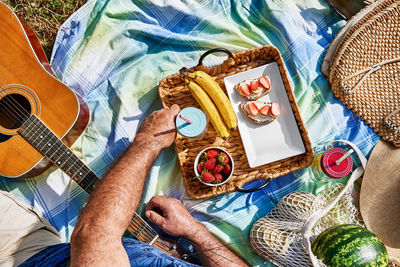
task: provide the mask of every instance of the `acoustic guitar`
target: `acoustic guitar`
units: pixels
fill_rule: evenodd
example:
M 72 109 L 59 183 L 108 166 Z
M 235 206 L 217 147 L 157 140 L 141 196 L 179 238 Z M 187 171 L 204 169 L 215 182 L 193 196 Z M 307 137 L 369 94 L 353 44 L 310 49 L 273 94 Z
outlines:
M 83 100 L 72 92 L 69 88 L 55 78 L 37 38 L 31 29 L 15 15 L 13 11 L 0 1 L 0 164 L 0 175 L 10 178 L 28 178 L 36 176 L 53 164 L 57 166 L 88 193 L 92 192 L 96 183 L 99 179 L 94 172 L 77 157 L 69 148 L 86 128 L 89 120 L 89 109 Z M 172 255 L 190 261 L 196 261 L 190 256 L 190 252 L 181 245 L 181 241 L 174 240 L 160 236 L 145 220 L 135 213 L 129 225 L 127 230 L 139 240 L 152 245 Z M 182 244 L 189 245 L 185 239 Z

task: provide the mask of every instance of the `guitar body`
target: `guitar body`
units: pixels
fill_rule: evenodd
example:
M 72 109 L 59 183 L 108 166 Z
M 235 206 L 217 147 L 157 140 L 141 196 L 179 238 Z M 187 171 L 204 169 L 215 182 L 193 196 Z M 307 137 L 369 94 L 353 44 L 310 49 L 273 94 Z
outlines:
M 47 159 L 19 135 L 17 131 L 27 117 L 31 115 L 35 115 L 62 140 L 69 146 L 73 144 L 86 127 L 89 120 L 89 111 L 87 105 L 66 86 L 54 78 L 47 70 L 51 70 L 36 37 L 31 30 L 26 32 L 23 25 L 15 14 L 0 0 L 0 175 L 11 178 L 18 177 L 32 177 L 41 173 L 51 164 Z M 42 66 L 41 61 L 45 64 L 46 69 Z M 39 58 L 34 52 L 38 52 Z

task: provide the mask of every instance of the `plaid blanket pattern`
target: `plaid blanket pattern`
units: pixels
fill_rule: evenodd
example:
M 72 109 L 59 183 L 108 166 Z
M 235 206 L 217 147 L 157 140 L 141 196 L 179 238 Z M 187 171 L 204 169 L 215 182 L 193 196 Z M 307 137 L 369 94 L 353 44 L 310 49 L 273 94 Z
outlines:
M 85 5 L 68 19 L 60 28 L 53 51 L 51 63 L 58 77 L 88 103 L 91 113 L 91 119 L 87 129 L 73 146 L 73 150 L 101 177 L 131 143 L 142 120 L 153 111 L 162 107 L 157 92 L 158 83 L 166 76 L 176 72 L 183 66 L 193 66 L 204 51 L 217 47 L 224 47 L 234 52 L 268 44 L 276 46 L 280 51 L 290 75 L 296 98 L 315 150 L 336 139 L 346 139 L 356 144 L 367 156 L 379 138 L 372 130 L 334 98 L 327 81 L 319 71 L 323 55 L 335 35 L 345 23 L 323 0 L 268 0 L 260 1 L 248 0 L 218 1 L 172 0 L 168 1 L 150 0 L 89 0 Z M 147 178 L 139 211 L 142 212 L 148 200 L 155 194 L 167 195 L 180 199 L 196 218 L 205 224 L 209 230 L 252 265 L 271 265 L 267 261 L 257 256 L 250 246 L 248 235 L 253 223 L 268 212 L 285 194 L 297 190 L 303 190 L 316 193 L 324 189 L 332 183 L 318 180 L 309 168 L 275 179 L 263 190 L 249 194 L 233 193 L 205 200 L 191 200 L 185 194 L 175 150 L 171 147 L 162 152 L 154 164 Z M 57 168 L 52 167 L 40 176 L 28 180 L 0 178 L 0 188 L 11 192 L 40 211 L 61 234 L 65 242 L 69 240 L 79 213 L 88 197 L 86 193 Z M 212 56 L 204 62 L 210 65 L 219 63 L 223 58 Z M 255 186 L 261 182 L 255 181 L 250 186 Z

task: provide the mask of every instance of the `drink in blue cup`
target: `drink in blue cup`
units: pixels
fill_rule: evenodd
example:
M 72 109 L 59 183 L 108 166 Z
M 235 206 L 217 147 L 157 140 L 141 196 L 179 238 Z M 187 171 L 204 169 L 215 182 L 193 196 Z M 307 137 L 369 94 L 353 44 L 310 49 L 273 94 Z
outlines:
M 201 137 L 205 133 L 207 126 L 208 120 L 206 114 L 200 109 L 193 107 L 189 107 L 182 109 L 179 113 L 176 118 L 176 126 L 179 134 L 185 137 L 192 138 L 197 138 Z

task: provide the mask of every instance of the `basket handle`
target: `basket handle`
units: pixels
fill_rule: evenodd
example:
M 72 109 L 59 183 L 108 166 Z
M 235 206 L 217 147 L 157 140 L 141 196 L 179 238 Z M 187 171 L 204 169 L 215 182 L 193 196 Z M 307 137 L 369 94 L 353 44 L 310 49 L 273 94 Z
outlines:
M 207 51 L 200 57 L 198 65 L 195 66 L 197 67 L 203 65 L 203 61 L 205 57 L 212 53 L 219 52 L 223 52 L 227 54 L 227 55 L 233 59 L 234 57 L 232 53 L 232 52 L 227 49 L 223 48 L 215 48 Z
M 241 187 L 236 187 L 236 189 L 238 192 L 245 193 L 251 193 L 262 189 L 269 185 L 269 183 L 270 183 L 272 179 L 271 178 L 267 178 L 265 182 L 265 183 L 258 187 L 250 189 L 244 189 Z
M 399 125 L 395 125 L 393 124 L 389 121 L 391 117 L 392 117 L 400 111 L 400 108 L 397 108 L 385 117 L 384 122 L 385 126 L 386 126 L 393 131 L 397 131 L 399 129 Z
M 387 64 L 390 64 L 395 63 L 400 61 L 400 57 L 399 57 L 391 59 L 385 60 L 384 60 L 380 62 L 363 69 L 353 74 L 347 76 L 343 78 L 344 79 L 340 82 L 339 87 L 347 94 L 351 94 L 356 91 L 356 90 L 364 81 L 367 78 L 373 73 L 381 69 L 381 67 Z M 363 75 L 352 88 L 349 88 L 345 83 L 347 80 L 352 79 L 358 76 L 362 75 L 363 73 Z

